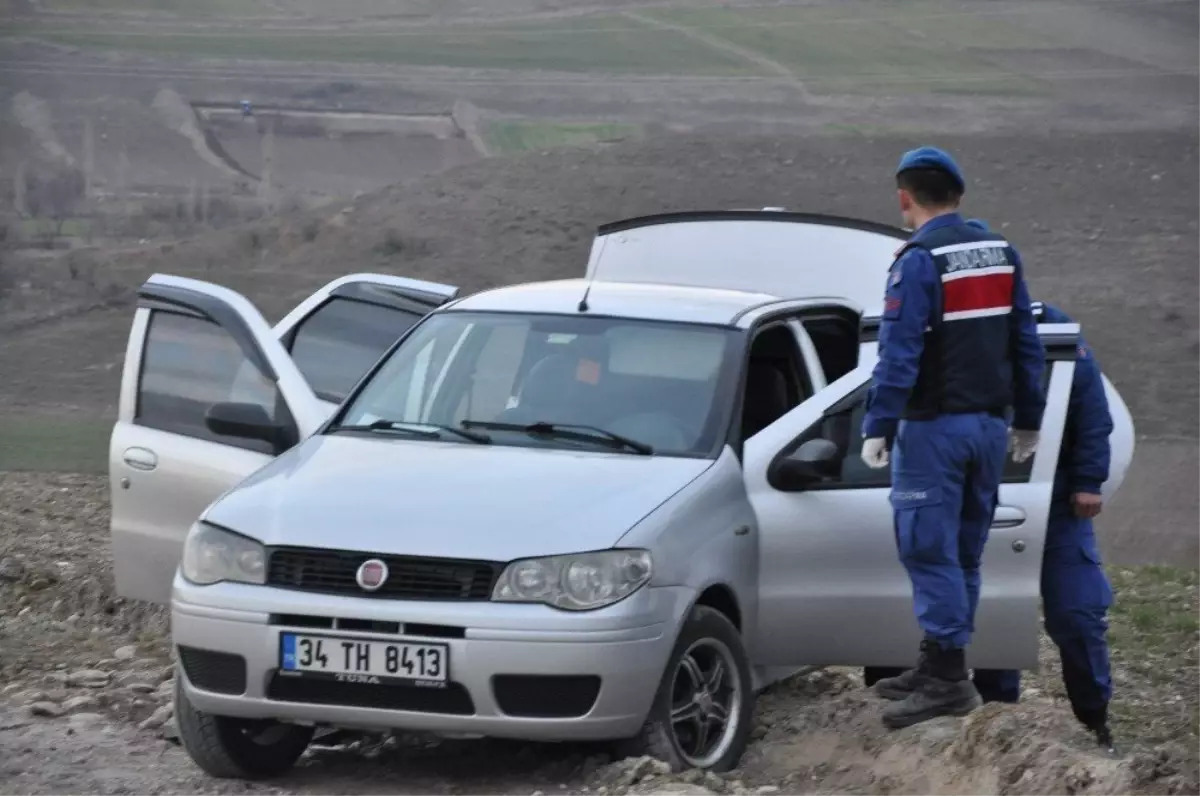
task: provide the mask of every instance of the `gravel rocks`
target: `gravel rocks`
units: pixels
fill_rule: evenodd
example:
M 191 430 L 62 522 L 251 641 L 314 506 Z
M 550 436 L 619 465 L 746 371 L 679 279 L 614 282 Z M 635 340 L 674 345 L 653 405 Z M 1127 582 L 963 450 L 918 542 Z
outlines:
M 173 717 L 173 705 L 163 705 L 154 711 L 151 716 L 139 723 L 139 729 L 146 730 L 159 729 Z
M 43 717 L 54 718 L 63 716 L 66 712 L 64 708 L 52 702 L 44 701 L 34 702 L 28 706 L 28 711 L 30 715 Z

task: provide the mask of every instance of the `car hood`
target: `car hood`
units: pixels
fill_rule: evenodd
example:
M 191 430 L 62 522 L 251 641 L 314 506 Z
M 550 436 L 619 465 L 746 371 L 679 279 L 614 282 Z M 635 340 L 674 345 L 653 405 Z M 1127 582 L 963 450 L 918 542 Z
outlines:
M 274 545 L 303 546 L 395 554 L 505 561 L 520 558 L 610 548 L 633 526 L 712 465 L 707 459 L 638 456 L 618 453 L 372 438 L 345 434 L 314 436 L 245 480 L 207 510 L 204 520 Z

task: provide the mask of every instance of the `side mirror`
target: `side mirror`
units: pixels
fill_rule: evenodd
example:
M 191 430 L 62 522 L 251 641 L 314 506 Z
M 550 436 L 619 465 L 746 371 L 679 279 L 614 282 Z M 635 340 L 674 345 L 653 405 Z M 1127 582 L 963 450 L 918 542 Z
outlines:
M 214 433 L 225 436 L 259 440 L 269 443 L 277 453 L 289 447 L 288 430 L 285 426 L 275 423 L 262 405 L 250 403 L 223 402 L 211 405 L 205 414 L 205 423 L 207 428 Z
M 799 491 L 825 478 L 832 478 L 838 475 L 842 457 L 836 444 L 824 438 L 808 440 L 789 455 L 776 460 L 768 474 L 768 481 L 774 487 L 783 491 Z

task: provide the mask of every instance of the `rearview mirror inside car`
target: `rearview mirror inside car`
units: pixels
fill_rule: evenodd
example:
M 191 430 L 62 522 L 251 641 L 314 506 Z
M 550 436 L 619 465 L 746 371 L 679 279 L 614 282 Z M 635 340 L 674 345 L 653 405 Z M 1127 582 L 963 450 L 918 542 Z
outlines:
M 213 404 L 207 411 L 205 417 L 206 427 L 215 434 L 234 437 L 264 441 L 272 445 L 275 452 L 280 452 L 288 447 L 288 436 L 286 427 L 273 421 L 263 406 L 252 403 L 224 402 Z
M 836 444 L 824 438 L 818 438 L 807 441 L 789 455 L 778 458 L 772 465 L 768 474 L 768 481 L 773 487 L 782 491 L 800 491 L 823 479 L 837 476 L 842 457 Z

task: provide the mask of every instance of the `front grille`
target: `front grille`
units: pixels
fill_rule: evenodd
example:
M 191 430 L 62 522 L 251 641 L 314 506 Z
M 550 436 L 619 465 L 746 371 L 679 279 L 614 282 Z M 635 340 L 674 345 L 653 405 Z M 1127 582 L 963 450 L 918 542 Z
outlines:
M 482 601 L 489 599 L 501 566 L 493 562 L 380 555 L 360 552 L 288 547 L 269 549 L 267 585 L 311 592 L 404 600 Z M 366 591 L 357 584 L 356 575 L 361 563 L 373 558 L 381 559 L 388 567 L 388 578 L 377 591 Z
M 267 690 L 268 699 L 289 702 L 371 708 L 454 715 L 474 715 L 475 707 L 468 691 L 460 683 L 448 683 L 446 688 L 415 687 L 400 685 L 379 685 L 339 682 L 332 680 L 290 677 L 276 673 L 272 677 Z
M 196 687 L 203 690 L 228 694 L 243 694 L 246 689 L 246 669 L 244 657 L 234 654 L 204 650 L 179 645 L 178 652 L 180 662 L 189 681 Z
M 584 716 L 592 709 L 600 690 L 601 680 L 598 676 L 576 675 L 495 675 L 492 679 L 493 692 L 499 709 L 508 716 L 535 718 L 566 718 Z
M 464 627 L 415 623 L 348 618 L 335 618 L 306 615 L 284 614 L 272 614 L 269 621 L 273 625 L 306 628 L 316 628 L 334 630 L 346 630 L 396 635 L 462 639 L 466 635 Z

